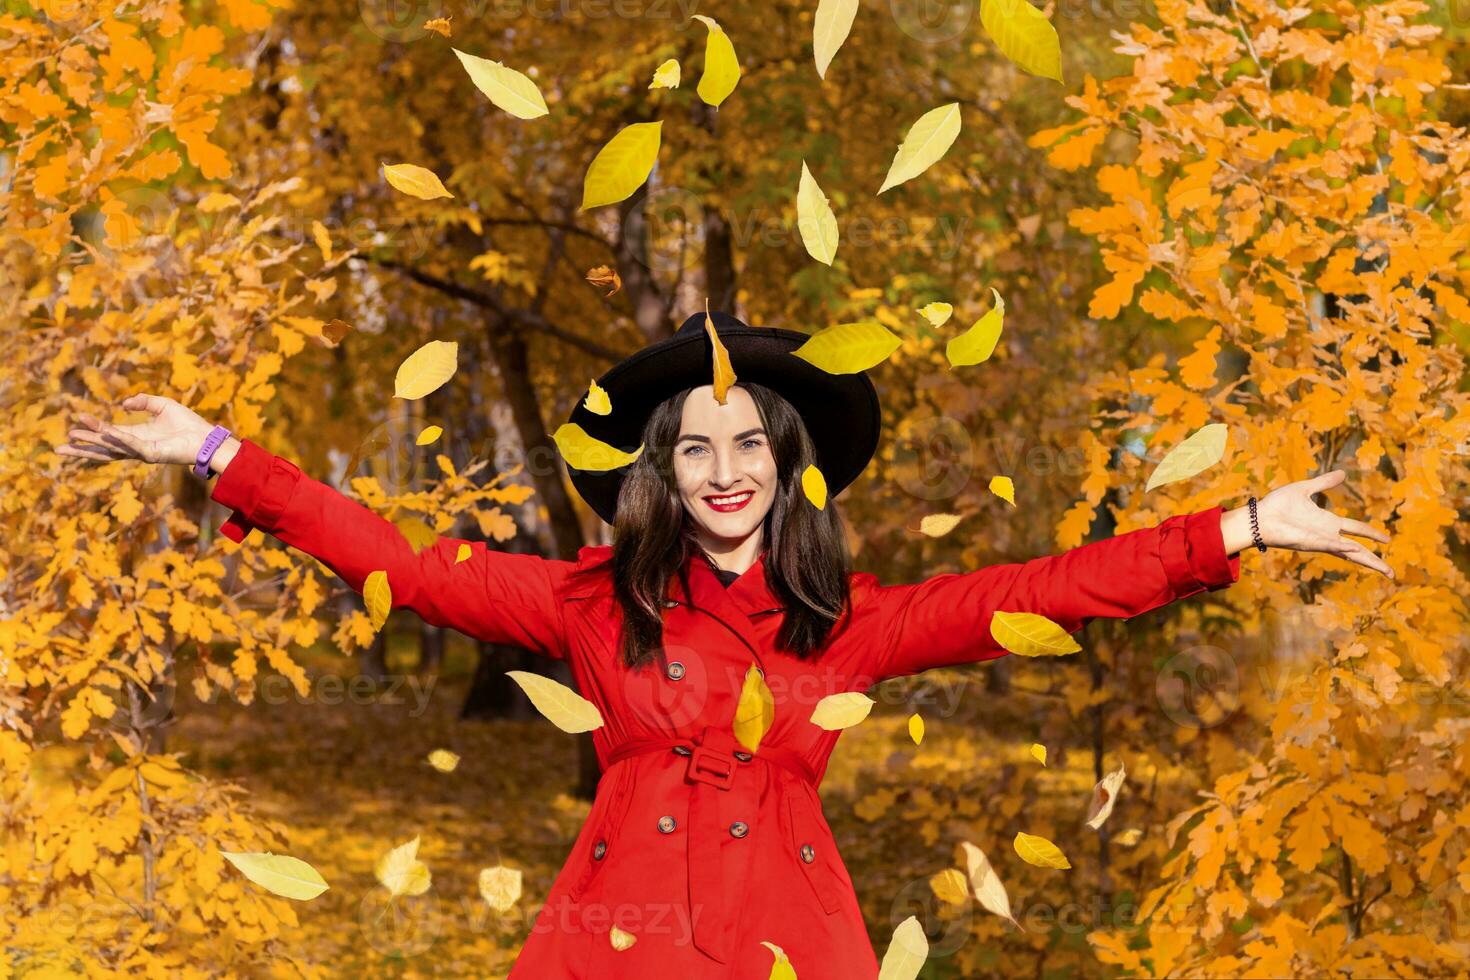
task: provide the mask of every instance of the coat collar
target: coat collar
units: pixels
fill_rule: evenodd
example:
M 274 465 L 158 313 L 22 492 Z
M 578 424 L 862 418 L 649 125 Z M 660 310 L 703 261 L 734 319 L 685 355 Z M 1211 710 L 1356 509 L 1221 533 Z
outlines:
M 689 574 L 689 594 L 684 593 L 678 575 L 670 576 L 665 593 L 666 601 L 708 610 L 717 614 L 735 612 L 741 617 L 780 609 L 783 605 L 772 591 L 766 573 L 767 552 L 763 550 L 755 563 L 728 586 L 723 585 L 716 574 L 699 555 L 693 555 L 686 566 Z M 579 551 L 576 566 L 578 570 L 595 569 L 591 574 L 579 575 L 564 588 L 563 595 L 567 598 L 582 598 L 594 596 L 609 596 L 613 594 L 610 566 L 598 569 L 597 566 L 610 562 L 612 550 L 610 545 L 583 546 Z

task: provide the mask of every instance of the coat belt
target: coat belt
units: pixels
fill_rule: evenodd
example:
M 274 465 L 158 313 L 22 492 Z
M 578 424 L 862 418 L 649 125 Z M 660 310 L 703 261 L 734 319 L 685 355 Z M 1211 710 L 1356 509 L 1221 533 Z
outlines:
M 743 897 L 725 893 L 726 871 L 721 835 L 716 832 L 719 791 L 728 790 L 743 767 L 760 760 L 779 766 L 816 788 L 819 782 L 815 771 L 798 752 L 779 746 L 763 746 L 753 755 L 735 740 L 731 727 L 707 726 L 697 738 L 664 737 L 633 739 L 619 744 L 609 752 L 604 771 L 633 756 L 654 752 L 672 753 L 678 748 L 688 760 L 685 778 L 690 783 L 689 822 L 686 835 L 689 896 L 694 946 L 721 963 L 729 963 L 732 953 L 736 917 L 742 909 Z M 740 849 L 740 854 L 751 855 L 749 850 Z

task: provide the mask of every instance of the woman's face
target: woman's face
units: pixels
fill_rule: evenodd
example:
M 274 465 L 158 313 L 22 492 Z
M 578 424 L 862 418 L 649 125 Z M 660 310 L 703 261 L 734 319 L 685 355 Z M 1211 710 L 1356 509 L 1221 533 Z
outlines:
M 704 533 L 731 545 L 740 542 L 759 528 L 772 505 L 777 486 L 777 467 L 757 407 L 749 393 L 737 385 L 729 388 L 724 406 L 716 402 L 711 384 L 693 389 L 685 399 L 679 435 L 673 450 L 674 477 L 683 506 Z

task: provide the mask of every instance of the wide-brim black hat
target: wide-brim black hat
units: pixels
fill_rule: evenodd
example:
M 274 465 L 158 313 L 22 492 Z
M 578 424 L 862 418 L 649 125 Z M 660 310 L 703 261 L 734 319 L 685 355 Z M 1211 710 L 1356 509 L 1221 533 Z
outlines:
M 810 339 L 808 334 L 779 328 L 751 327 L 732 315 L 713 310 L 709 315 L 719 339 L 728 352 L 737 382 L 753 382 L 769 387 L 789 401 L 801 417 L 814 444 L 829 497 L 834 497 L 861 474 L 877 449 L 881 426 L 881 409 L 876 390 L 866 373 L 831 374 L 790 353 Z M 645 423 L 658 404 L 682 390 L 713 382 L 713 348 L 705 330 L 705 312 L 689 316 L 671 338 L 649 345 L 610 368 L 596 383 L 608 393 L 613 410 L 607 416 L 590 412 L 581 398 L 568 419 L 599 440 L 629 453 L 639 448 Z M 613 524 L 619 492 L 628 466 L 606 471 L 569 470 L 571 481 L 584 500 L 606 523 Z

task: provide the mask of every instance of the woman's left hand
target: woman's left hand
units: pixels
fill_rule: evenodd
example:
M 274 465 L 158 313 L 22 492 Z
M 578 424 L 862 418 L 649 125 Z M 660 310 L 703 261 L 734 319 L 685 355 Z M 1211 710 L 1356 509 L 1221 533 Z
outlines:
M 1261 539 L 1267 546 L 1335 554 L 1394 579 L 1394 572 L 1379 556 L 1359 542 L 1343 536 L 1348 534 L 1383 542 L 1389 541 L 1389 535 L 1363 522 L 1334 514 L 1313 502 L 1312 497 L 1340 484 L 1346 477 L 1346 470 L 1336 469 L 1320 476 L 1291 483 L 1271 491 L 1257 501 L 1257 519 Z M 1253 546 L 1248 506 L 1240 506 L 1223 516 L 1222 525 L 1227 554 Z

